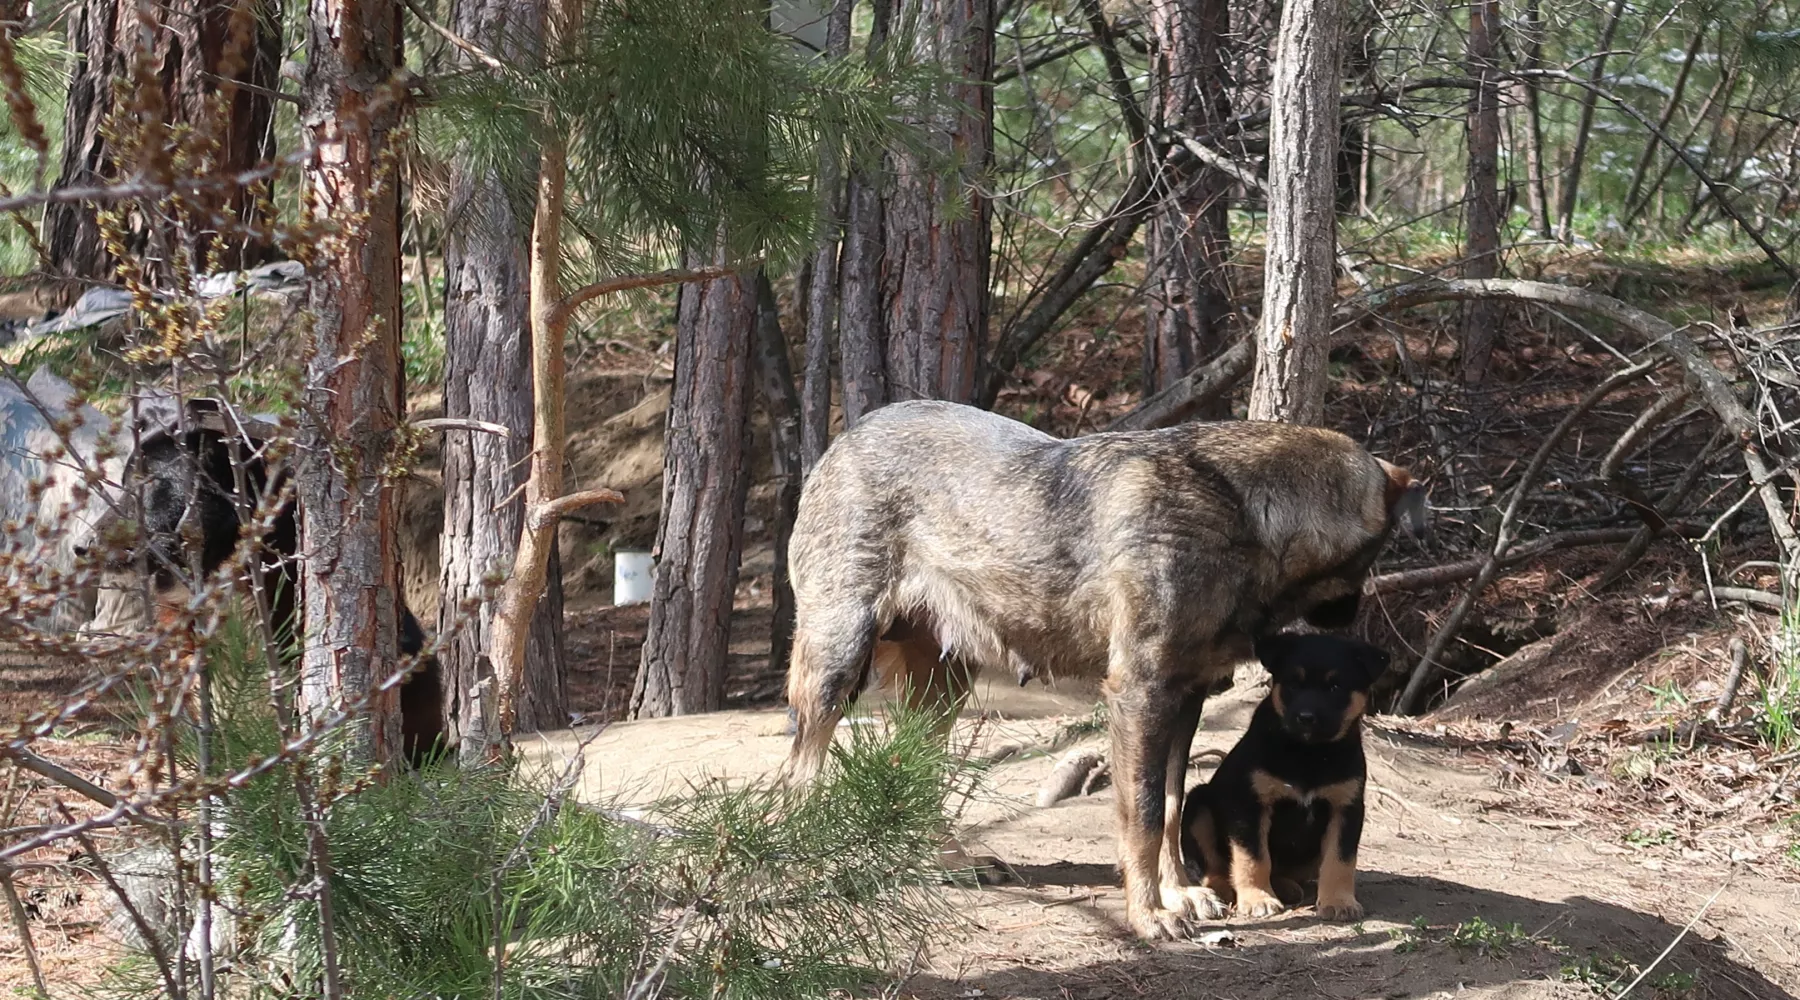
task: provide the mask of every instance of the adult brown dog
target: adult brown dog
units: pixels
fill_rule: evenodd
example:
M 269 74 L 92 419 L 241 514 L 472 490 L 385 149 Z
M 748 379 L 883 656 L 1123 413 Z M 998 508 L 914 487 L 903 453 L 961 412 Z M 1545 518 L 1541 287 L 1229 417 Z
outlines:
M 797 618 L 787 688 L 797 725 L 788 774 L 804 782 L 820 768 L 844 707 L 875 675 L 917 704 L 959 705 L 978 669 L 1104 678 L 1110 708 L 1113 772 L 1118 791 L 1120 856 L 1130 925 L 1151 941 L 1182 935 L 1185 917 L 1223 917 L 1217 898 L 1190 883 L 1180 855 L 1180 815 L 1188 753 L 1207 690 L 1252 656 L 1252 641 L 1299 617 L 1321 628 L 1343 627 L 1355 614 L 1362 581 L 1404 511 L 1412 528 L 1423 528 L 1423 491 L 1404 470 L 1378 460 L 1343 435 L 1328 430 L 1262 422 L 1219 422 L 1061 440 L 990 412 L 942 401 L 909 401 L 878 409 L 831 445 L 805 484 L 789 552 Z

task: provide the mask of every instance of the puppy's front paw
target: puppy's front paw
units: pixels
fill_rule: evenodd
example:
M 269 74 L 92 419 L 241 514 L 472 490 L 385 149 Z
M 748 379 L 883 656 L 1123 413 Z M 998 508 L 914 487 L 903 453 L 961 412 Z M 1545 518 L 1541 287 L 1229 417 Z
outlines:
M 1127 919 L 1134 933 L 1146 942 L 1170 941 L 1185 938 L 1188 933 L 1179 912 L 1170 908 L 1133 906 L 1127 905 Z
M 1353 896 L 1340 899 L 1321 899 L 1316 906 L 1316 913 L 1321 919 L 1339 921 L 1351 921 L 1360 920 L 1364 915 L 1364 908 Z
M 1275 896 L 1259 889 L 1239 890 L 1236 906 L 1239 915 L 1254 918 L 1263 918 L 1277 915 L 1285 909 L 1284 904 Z

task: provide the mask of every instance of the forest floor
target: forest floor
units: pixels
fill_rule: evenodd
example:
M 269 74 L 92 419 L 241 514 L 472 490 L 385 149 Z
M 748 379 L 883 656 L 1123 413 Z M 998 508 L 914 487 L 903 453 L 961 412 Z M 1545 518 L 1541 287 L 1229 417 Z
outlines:
M 965 731 L 981 753 L 1007 742 L 1028 747 L 997 768 L 961 817 L 972 846 L 1001 857 L 1023 876 L 1023 885 L 952 893 L 966 922 L 918 956 L 899 993 L 934 1000 L 985 998 L 1376 996 L 1615 996 L 1694 920 L 1693 928 L 1632 992 L 1663 997 L 1788 997 L 1800 991 L 1800 838 L 1794 821 L 1800 754 L 1771 748 L 1746 726 L 1680 731 L 1718 698 L 1733 636 L 1765 649 L 1781 626 L 1771 614 L 1714 605 L 1701 594 L 1708 574 L 1743 565 L 1742 583 L 1769 588 L 1755 561 L 1768 544 L 1752 513 L 1702 561 L 1684 542 L 1660 541 L 1623 581 L 1601 594 L 1589 590 L 1616 547 L 1561 550 L 1504 571 L 1478 604 L 1423 717 L 1377 716 L 1368 735 L 1372 787 L 1359 893 L 1369 916 L 1358 924 L 1322 924 L 1305 907 L 1272 920 L 1206 926 L 1210 941 L 1144 949 L 1122 930 L 1109 789 L 1039 810 L 1032 801 L 1057 754 L 1029 748 L 1094 743 L 1094 692 L 994 686 L 971 709 Z M 609 726 L 588 749 L 587 795 L 634 800 L 699 773 L 762 774 L 787 751 L 781 668 L 768 662 L 771 490 L 766 434 L 758 416 L 745 557 L 734 618 L 724 714 L 621 724 L 647 623 L 647 608 L 611 605 L 612 552 L 654 542 L 669 367 L 652 322 L 649 336 L 593 341 L 571 352 L 570 487 L 611 486 L 627 494 L 623 507 L 592 509 L 560 529 L 571 706 L 579 726 L 532 744 L 552 755 L 601 723 Z M 1455 309 L 1439 307 L 1383 321 L 1361 345 L 1334 353 L 1329 423 L 1431 479 L 1439 532 L 1428 546 L 1397 543 L 1378 573 L 1465 559 L 1484 535 L 1480 514 L 1575 399 L 1620 365 L 1606 327 L 1573 327 L 1512 310 L 1488 400 L 1455 395 L 1432 372 L 1450 371 Z M 998 408 L 1062 436 L 1094 430 L 1137 402 L 1134 315 L 1101 293 L 1038 353 Z M 1580 282 L 1681 322 L 1769 324 L 1781 294 L 1759 271 L 1726 262 L 1624 262 L 1597 257 L 1521 271 Z M 71 876 L 61 857 L 17 875 L 51 982 L 91 985 L 116 949 L 104 927 L 105 887 Z M 1551 471 L 1528 528 L 1539 535 L 1603 513 L 1572 486 L 1659 388 L 1602 405 Z M 407 599 L 424 623 L 436 622 L 436 536 L 442 522 L 436 456 L 427 451 L 409 486 L 402 522 Z M 1368 600 L 1356 630 L 1410 665 L 1465 583 Z M 126 735 L 99 705 L 36 749 L 108 787 L 125 786 Z M 90 665 L 0 654 L 0 722 L 52 705 L 91 673 Z M 1233 690 L 1210 702 L 1195 749 L 1228 747 L 1262 687 L 1258 671 L 1244 667 Z M 1645 459 L 1644 477 L 1666 479 L 1707 443 L 1706 421 L 1690 420 Z M 11 930 L 0 931 L 0 987 L 29 981 Z M 38 791 L 1 828 L 44 822 L 51 801 Z M 410 401 L 414 416 L 436 415 L 437 396 L 420 392 Z M 1714 489 L 1730 504 L 1733 481 L 1724 476 Z

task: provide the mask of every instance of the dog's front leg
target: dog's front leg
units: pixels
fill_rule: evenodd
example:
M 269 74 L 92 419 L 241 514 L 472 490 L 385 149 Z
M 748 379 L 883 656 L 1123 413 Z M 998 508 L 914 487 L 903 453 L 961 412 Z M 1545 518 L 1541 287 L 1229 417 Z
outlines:
M 1318 882 L 1317 914 L 1322 918 L 1332 920 L 1359 920 L 1365 912 L 1355 896 L 1355 867 L 1364 815 L 1363 803 L 1358 800 L 1334 808 L 1325 833 Z
M 1232 810 L 1228 830 L 1231 876 L 1237 911 L 1241 916 L 1266 917 L 1280 913 L 1285 907 L 1274 891 L 1272 883 L 1272 861 L 1268 846 L 1268 834 L 1270 823 L 1269 804 L 1257 801 L 1252 809 L 1247 801 L 1243 807 Z
M 1164 798 L 1170 741 L 1181 710 L 1180 692 L 1167 691 L 1153 673 L 1122 672 L 1109 679 L 1111 710 L 1110 726 L 1119 821 L 1118 842 L 1128 920 L 1134 932 L 1148 941 L 1167 940 L 1185 936 L 1182 910 L 1166 906 L 1161 890 L 1160 859 L 1165 838 L 1165 817 L 1179 822 L 1179 801 L 1171 815 Z
M 1227 915 L 1228 906 L 1212 889 L 1193 885 L 1182 858 L 1183 827 L 1182 818 L 1189 756 L 1206 695 L 1205 687 L 1198 686 L 1181 699 L 1179 712 L 1173 723 L 1164 779 L 1164 825 L 1160 869 L 1160 897 L 1163 907 L 1187 917 L 1206 919 L 1221 919 Z

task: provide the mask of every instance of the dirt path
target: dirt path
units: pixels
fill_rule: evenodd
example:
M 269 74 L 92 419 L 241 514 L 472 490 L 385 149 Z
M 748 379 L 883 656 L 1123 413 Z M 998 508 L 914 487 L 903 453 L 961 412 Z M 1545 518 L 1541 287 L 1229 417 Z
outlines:
M 1800 984 L 1800 885 L 1741 870 L 1685 863 L 1676 850 L 1626 847 L 1617 829 L 1541 821 L 1504 810 L 1513 795 L 1494 786 L 1492 767 L 1448 752 L 1373 734 L 1368 741 L 1372 787 L 1358 893 L 1370 915 L 1358 925 L 1321 923 L 1307 906 L 1264 922 L 1234 920 L 1204 928 L 1229 934 L 1223 942 L 1146 948 L 1127 936 L 1113 858 L 1111 789 L 1041 810 L 1032 803 L 1056 756 L 1029 752 L 1002 764 L 963 815 L 965 841 L 1014 865 L 1025 885 L 976 891 L 954 890 L 968 921 L 923 955 L 899 995 L 938 1000 L 1136 996 L 1195 998 L 1499 996 L 1528 998 L 1615 995 L 1718 893 L 1696 927 L 1632 993 L 1641 997 L 1788 997 Z M 768 773 L 788 747 L 784 713 L 767 710 L 614 725 L 590 744 L 580 795 L 639 803 L 701 774 L 744 776 Z M 1093 693 L 1008 690 L 990 686 L 958 729 L 985 754 L 1008 742 L 1041 745 L 1092 715 Z M 1210 704 L 1195 749 L 1228 747 L 1261 692 L 1259 672 L 1249 667 L 1232 690 Z M 548 763 L 574 743 L 577 734 L 558 732 L 537 745 Z

